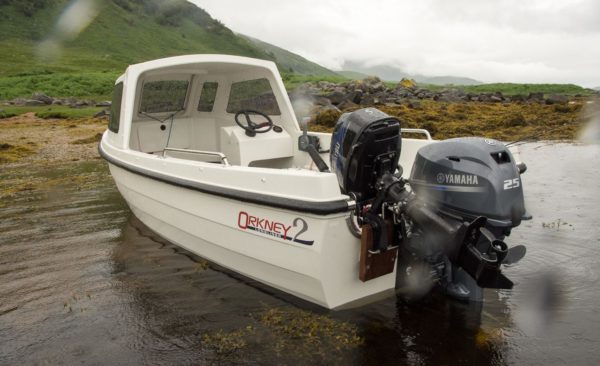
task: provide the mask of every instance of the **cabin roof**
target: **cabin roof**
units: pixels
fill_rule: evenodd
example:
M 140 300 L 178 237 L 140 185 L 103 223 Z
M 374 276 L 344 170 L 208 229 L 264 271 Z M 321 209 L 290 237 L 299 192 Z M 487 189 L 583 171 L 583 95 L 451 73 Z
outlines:
M 152 70 L 168 69 L 185 71 L 188 65 L 194 67 L 193 73 L 208 73 L 235 72 L 245 70 L 252 68 L 266 69 L 274 73 L 278 72 L 275 64 L 271 61 L 257 59 L 239 56 L 212 54 L 197 54 L 191 55 L 177 56 L 159 59 L 131 65 L 127 69 L 126 73 L 140 74 Z

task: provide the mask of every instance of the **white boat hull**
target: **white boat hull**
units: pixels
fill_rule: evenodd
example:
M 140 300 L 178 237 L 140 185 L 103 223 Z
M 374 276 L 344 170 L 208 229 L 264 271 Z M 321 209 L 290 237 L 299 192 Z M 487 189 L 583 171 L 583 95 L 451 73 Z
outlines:
M 225 198 L 153 179 L 124 169 L 113 164 L 108 164 L 119 190 L 136 216 L 150 228 L 169 241 L 215 263 L 268 285 L 330 309 L 336 309 L 360 305 L 393 293 L 396 272 L 365 282 L 359 280 L 359 259 L 360 241 L 351 234 L 346 225 L 347 213 L 324 215 L 308 214 Z

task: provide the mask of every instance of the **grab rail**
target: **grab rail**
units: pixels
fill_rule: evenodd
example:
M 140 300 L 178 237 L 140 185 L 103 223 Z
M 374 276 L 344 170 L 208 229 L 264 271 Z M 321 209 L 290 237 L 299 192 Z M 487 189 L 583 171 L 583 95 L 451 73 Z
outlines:
M 432 140 L 432 138 L 428 130 L 423 129 L 409 128 L 401 128 L 401 132 L 414 133 L 421 133 L 425 135 L 427 139 L 428 140 Z
M 179 152 L 184 153 L 190 153 L 194 154 L 211 156 L 215 156 L 219 157 L 223 165 L 229 166 L 230 165 L 226 157 L 223 153 L 219 152 L 203 151 L 190 149 L 170 148 L 164 148 L 163 153 L 163 157 L 165 157 L 167 151 Z

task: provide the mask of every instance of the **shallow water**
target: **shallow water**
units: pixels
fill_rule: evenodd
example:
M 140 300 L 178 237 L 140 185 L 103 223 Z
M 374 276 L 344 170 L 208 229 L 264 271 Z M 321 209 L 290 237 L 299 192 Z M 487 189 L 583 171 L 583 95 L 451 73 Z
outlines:
M 449 365 L 514 364 L 597 364 L 600 360 L 600 293 L 598 257 L 600 253 L 600 163 L 600 147 L 540 143 L 521 146 L 522 156 L 530 168 L 523 176 L 528 208 L 534 219 L 521 225 L 507 241 L 528 245 L 528 253 L 521 263 L 504 271 L 517 285 L 513 291 L 486 291 L 484 304 L 465 305 L 435 294 L 413 304 L 394 297 L 362 308 L 338 312 L 329 312 L 205 262 L 157 237 L 131 214 L 114 186 L 103 162 L 74 163 L 55 168 L 32 167 L 0 170 L 0 182 L 5 193 L 0 206 L 0 364 L 319 364 L 445 364 Z

